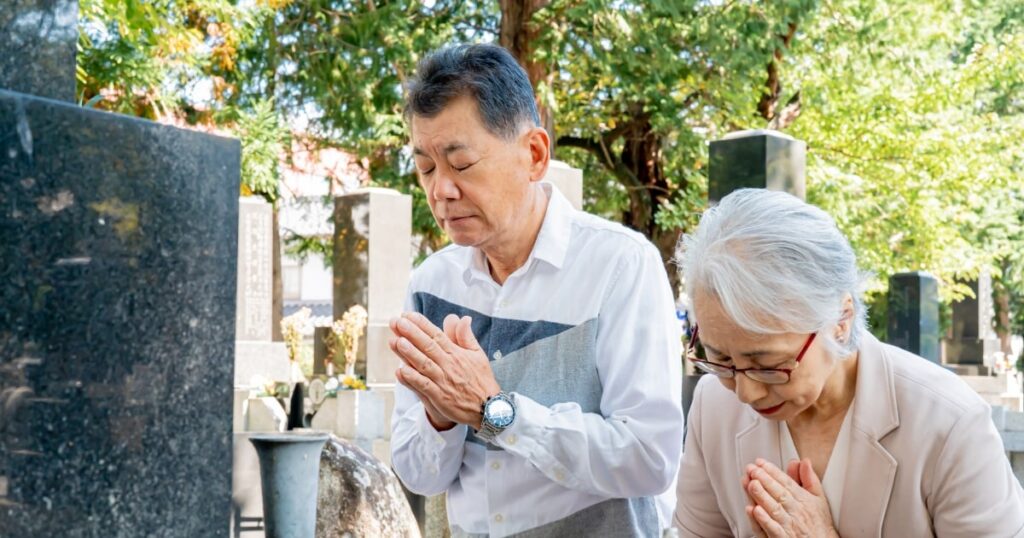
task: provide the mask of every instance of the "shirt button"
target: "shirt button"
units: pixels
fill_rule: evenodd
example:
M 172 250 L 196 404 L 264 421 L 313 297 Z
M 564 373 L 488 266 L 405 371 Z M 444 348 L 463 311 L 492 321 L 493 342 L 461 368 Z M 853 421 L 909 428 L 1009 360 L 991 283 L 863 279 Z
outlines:
M 501 467 L 501 463 L 497 461 L 493 462 L 492 461 L 491 468 L 495 470 L 499 470 Z
M 507 438 L 506 440 L 507 444 L 511 445 L 515 445 L 517 441 L 517 436 L 514 434 L 510 434 Z
M 503 520 L 503 516 L 500 514 L 496 514 L 494 517 L 494 521 L 498 523 L 501 523 Z
M 495 361 L 499 360 L 502 358 L 502 354 L 500 350 L 496 350 L 494 354 L 493 355 Z
M 560 470 L 556 470 L 554 474 L 555 475 L 555 479 L 560 482 L 565 480 L 565 476 L 564 472 Z

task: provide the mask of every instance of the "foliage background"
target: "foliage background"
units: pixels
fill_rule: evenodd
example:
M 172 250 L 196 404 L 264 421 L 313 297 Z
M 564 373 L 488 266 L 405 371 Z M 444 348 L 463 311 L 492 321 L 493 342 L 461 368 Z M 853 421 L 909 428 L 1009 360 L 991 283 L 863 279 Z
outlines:
M 485 0 L 367 0 L 82 0 L 77 93 L 82 104 L 150 118 L 167 118 L 233 133 L 243 139 L 245 190 L 275 200 L 282 152 L 287 160 L 289 137 L 355 154 L 373 183 L 413 194 L 420 258 L 445 244 L 412 174 L 401 111 L 401 87 L 425 52 L 451 42 L 499 42 L 515 52 L 532 78 L 547 126 L 555 133 L 557 157 L 584 170 L 585 208 L 643 231 L 660 249 L 668 265 L 678 234 L 692 229 L 706 202 L 707 142 L 737 129 L 774 128 L 808 142 L 808 198 L 834 215 L 871 277 L 866 286 L 875 327 L 884 327 L 884 295 L 890 274 L 921 269 L 938 277 L 945 303 L 971 292 L 960 283 L 986 269 L 994 274 L 999 327 L 1003 334 L 1024 332 L 1024 7 L 1017 0 L 723 0 Z M 331 252 L 314 238 L 289 237 L 293 250 Z

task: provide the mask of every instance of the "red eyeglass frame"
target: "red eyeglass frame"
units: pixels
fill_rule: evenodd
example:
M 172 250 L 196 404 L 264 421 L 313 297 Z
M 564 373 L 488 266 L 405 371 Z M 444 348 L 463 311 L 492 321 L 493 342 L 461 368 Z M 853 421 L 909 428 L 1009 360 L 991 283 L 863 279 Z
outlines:
M 755 381 L 768 384 L 783 384 L 788 383 L 795 368 L 791 369 L 776 368 L 772 369 L 758 368 L 736 368 L 697 357 L 696 348 L 699 342 L 699 326 L 695 324 L 687 348 L 687 359 L 699 366 L 707 364 L 707 368 L 701 367 L 701 370 L 721 378 L 731 379 L 735 378 L 737 373 L 741 373 Z M 748 374 L 748 372 L 758 372 L 767 374 L 784 373 L 786 377 L 785 381 L 765 381 L 766 378 L 758 379 Z M 816 337 L 816 333 L 811 333 L 794 361 L 799 364 Z

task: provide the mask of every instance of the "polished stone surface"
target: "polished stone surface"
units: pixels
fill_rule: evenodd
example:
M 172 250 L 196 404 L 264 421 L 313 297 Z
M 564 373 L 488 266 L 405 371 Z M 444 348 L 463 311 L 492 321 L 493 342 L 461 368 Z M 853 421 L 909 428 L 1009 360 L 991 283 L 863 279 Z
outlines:
M 887 342 L 936 363 L 940 363 L 939 341 L 938 282 L 933 276 L 923 272 L 897 273 L 890 277 L 889 285 L 887 313 L 888 322 L 887 333 Z
M 228 533 L 231 492 L 232 369 L 235 321 L 239 142 L 0 90 L 0 301 L 0 534 L 7 536 L 224 536 Z
M 708 190 L 709 201 L 713 204 L 735 190 L 743 188 L 761 188 L 787 192 L 802 199 L 805 195 L 806 143 L 775 131 L 758 131 L 737 132 L 710 143 L 710 150 Z
M 1 0 L 0 5 L 0 88 L 65 101 L 73 101 L 75 97 L 75 59 L 77 36 L 77 20 L 78 8 L 76 0 Z
M 973 297 L 966 296 L 952 303 L 949 338 L 945 340 L 945 362 L 949 364 L 970 365 L 978 366 L 982 370 L 989 369 L 995 366 L 996 359 L 995 354 L 1001 351 L 1000 341 L 995 329 L 995 308 L 991 275 L 984 270 L 977 279 L 965 282 L 972 290 Z

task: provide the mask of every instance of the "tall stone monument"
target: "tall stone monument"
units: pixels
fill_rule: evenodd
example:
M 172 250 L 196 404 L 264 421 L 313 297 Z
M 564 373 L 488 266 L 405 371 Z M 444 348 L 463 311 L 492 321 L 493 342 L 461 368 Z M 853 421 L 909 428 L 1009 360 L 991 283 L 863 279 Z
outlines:
M 257 375 L 269 380 L 280 381 L 290 381 L 290 366 L 285 343 L 272 341 L 273 278 L 272 274 L 273 248 L 273 217 L 271 205 L 258 197 L 246 197 L 239 200 L 238 266 L 234 384 L 245 386 Z
M 349 308 L 358 304 L 366 308 L 368 315 L 366 338 L 361 344 L 355 368 L 357 374 L 365 376 L 368 385 L 391 385 L 395 382 L 394 373 L 400 362 L 387 345 L 390 332 L 388 321 L 402 313 L 411 270 L 411 235 L 412 197 L 390 189 L 366 188 L 335 198 L 335 208 L 333 300 L 334 319 L 340 319 Z
M 887 332 L 887 342 L 936 363 L 940 363 L 939 343 L 938 282 L 934 276 L 924 272 L 897 273 L 890 277 L 887 308 L 888 321 Z
M 240 147 L 237 141 L 74 106 L 77 3 L 71 0 L 7 0 L 0 3 L 0 523 L 0 535 L 25 538 L 60 536 L 225 536 L 228 530 L 231 478 L 232 378 Z
M 583 181 L 582 170 L 577 168 L 572 167 L 565 162 L 551 159 L 548 170 L 544 180 L 554 185 L 569 201 L 575 209 L 582 210 L 583 190 Z
M 753 130 L 731 133 L 719 140 L 711 142 L 709 150 L 708 190 L 709 204 L 713 205 L 733 191 L 742 188 L 761 188 L 787 192 L 803 199 L 805 194 L 806 143 L 774 130 Z

